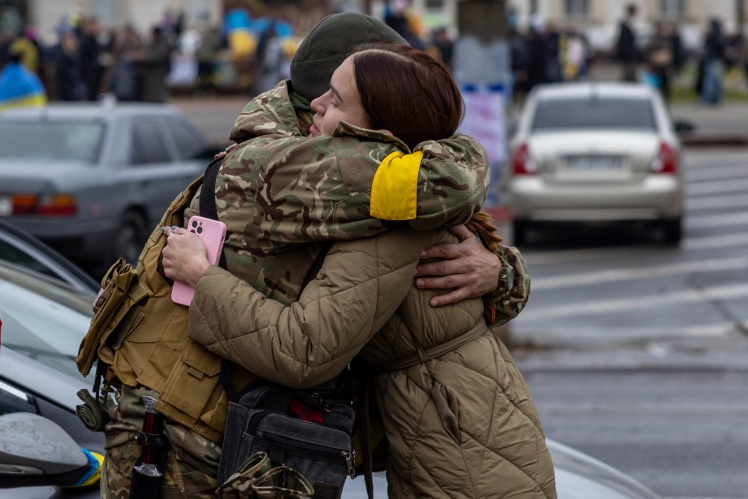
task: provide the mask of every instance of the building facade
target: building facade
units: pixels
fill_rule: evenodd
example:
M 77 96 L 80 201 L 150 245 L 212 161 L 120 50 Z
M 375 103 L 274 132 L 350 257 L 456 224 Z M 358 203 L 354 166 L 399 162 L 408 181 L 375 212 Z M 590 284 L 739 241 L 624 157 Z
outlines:
M 331 11 L 349 10 L 366 12 L 383 19 L 387 7 L 397 4 L 399 0 L 316 0 L 312 9 L 308 4 L 309 0 L 270 0 L 251 2 L 231 0 L 0 0 L 0 6 L 15 6 L 43 38 L 53 38 L 55 27 L 63 17 L 76 13 L 92 14 L 98 17 L 104 27 L 111 28 L 130 23 L 143 32 L 163 19 L 166 10 L 184 11 L 188 25 L 203 20 L 213 23 L 220 22 L 225 11 L 240 5 L 261 7 L 280 12 L 276 7 L 281 7 L 295 19 L 288 19 L 301 35 L 318 20 Z M 527 27 L 532 14 L 538 13 L 551 25 L 559 29 L 582 28 L 595 48 L 604 49 L 613 43 L 617 30 L 617 25 L 623 16 L 626 3 L 637 4 L 639 13 L 636 23 L 639 32 L 645 37 L 657 21 L 678 22 L 685 45 L 694 47 L 698 45 L 709 17 L 721 18 L 728 33 L 735 33 L 747 17 L 743 0 L 506 0 L 507 9 L 515 9 L 520 29 Z M 457 33 L 457 5 L 460 0 L 407 0 L 407 8 L 420 22 L 425 31 L 431 28 L 446 27 L 454 37 Z

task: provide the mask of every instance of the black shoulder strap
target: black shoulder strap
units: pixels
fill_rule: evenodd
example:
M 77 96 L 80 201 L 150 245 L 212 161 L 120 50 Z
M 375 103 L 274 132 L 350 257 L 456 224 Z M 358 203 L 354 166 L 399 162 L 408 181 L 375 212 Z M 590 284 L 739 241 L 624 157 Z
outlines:
M 207 218 L 218 220 L 217 208 L 215 196 L 215 188 L 217 177 L 220 167 L 223 158 L 219 158 L 210 163 L 206 169 L 201 187 L 199 207 L 200 215 Z M 227 359 L 221 357 L 221 363 L 220 380 L 223 387 L 227 394 L 229 401 L 234 402 L 238 401 L 231 371 L 231 365 Z M 218 265 L 226 270 L 227 265 L 224 253 L 222 251 Z
M 220 165 L 223 158 L 219 158 L 210 163 L 206 168 L 201 189 L 200 198 L 200 215 L 204 217 L 216 220 L 218 219 L 215 195 L 215 187 L 218 173 L 220 169 Z

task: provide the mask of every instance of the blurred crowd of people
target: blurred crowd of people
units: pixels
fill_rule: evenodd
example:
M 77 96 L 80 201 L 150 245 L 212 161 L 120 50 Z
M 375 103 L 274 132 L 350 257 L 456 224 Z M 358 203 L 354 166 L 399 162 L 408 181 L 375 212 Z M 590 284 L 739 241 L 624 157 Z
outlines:
M 289 77 L 290 60 L 301 38 L 291 36 L 289 24 L 281 21 L 261 19 L 252 26 L 252 32 L 239 33 L 231 27 L 249 27 L 248 13 L 228 13 L 223 23 L 198 22 L 196 26 L 185 26 L 185 15 L 168 10 L 162 20 L 145 34 L 132 25 L 106 30 L 95 16 L 71 15 L 61 20 L 55 31 L 56 41 L 51 44 L 42 43 L 33 27 L 23 27 L 19 17 L 0 25 L 0 70 L 12 64 L 12 70 L 6 79 L 18 88 L 17 71 L 22 71 L 25 79 L 37 78 L 47 100 L 74 101 L 93 101 L 109 93 L 121 101 L 164 102 L 171 91 L 184 91 L 201 95 L 211 95 L 219 91 L 247 93 L 253 95 L 271 88 L 280 80 Z M 406 12 L 404 3 L 402 9 L 392 8 L 387 14 L 386 22 L 413 45 L 443 60 L 451 67 L 452 41 L 446 29 L 424 30 L 417 17 Z
M 95 100 L 107 93 L 123 101 L 164 102 L 172 90 L 181 89 L 201 95 L 215 94 L 218 89 L 255 95 L 272 87 L 277 81 L 289 77 L 289 64 L 300 39 L 291 35 L 288 23 L 268 19 L 251 33 L 239 49 L 231 45 L 240 39 L 231 30 L 230 16 L 220 25 L 212 25 L 206 21 L 187 28 L 184 14 L 167 9 L 162 19 L 145 34 L 132 25 L 105 30 L 94 16 L 69 15 L 57 25 L 55 43 L 44 45 L 31 27 L 23 27 L 18 17 L 7 10 L 0 13 L 0 70 L 9 65 L 2 83 L 21 80 L 31 89 L 41 88 L 45 96 L 40 99 L 35 89 L 34 102 L 49 100 Z M 677 23 L 655 22 L 651 34 L 637 33 L 638 7 L 633 3 L 624 6 L 615 41 L 609 51 L 593 50 L 584 30 L 578 27 L 558 29 L 537 13 L 532 15 L 526 27 L 519 27 L 517 12 L 511 8 L 507 14 L 514 96 L 520 99 L 537 84 L 586 79 L 595 60 L 604 57 L 619 64 L 621 81 L 643 81 L 661 90 L 664 97 L 670 100 L 673 81 L 690 59 L 697 63 L 693 87 L 704 104 L 719 104 L 723 98 L 723 80 L 726 69 L 746 65 L 741 35 L 726 35 L 719 19 L 709 19 L 700 50 L 685 50 Z M 410 14 L 406 0 L 392 0 L 387 6 L 384 21 L 412 45 L 442 60 L 453 69 L 454 42 L 446 28 L 426 29 L 418 16 Z M 244 25 L 249 25 L 248 14 L 244 14 Z
M 587 76 L 593 59 L 593 52 L 587 37 L 581 29 L 560 30 L 545 21 L 542 15 L 536 13 L 531 16 L 529 25 L 525 31 L 519 27 L 516 14 L 511 10 L 507 17 L 509 28 L 509 38 L 511 61 L 511 69 L 514 81 L 514 96 L 520 99 L 538 84 L 580 80 Z
M 673 80 L 682 73 L 688 62 L 693 62 L 696 69 L 693 79 L 693 87 L 700 101 L 706 104 L 718 104 L 723 100 L 724 74 L 730 68 L 739 68 L 748 80 L 748 66 L 740 33 L 726 34 L 720 19 L 709 19 L 703 33 L 701 46 L 686 48 L 683 43 L 678 23 L 658 21 L 654 23 L 650 33 L 639 33 L 636 26 L 638 11 L 637 4 L 624 5 L 623 17 L 617 27 L 615 42 L 608 50 L 592 49 L 584 30 L 577 28 L 559 29 L 551 25 L 539 14 L 532 14 L 526 29 L 519 26 L 515 10 L 508 11 L 509 39 L 515 98 L 520 99 L 538 84 L 584 79 L 589 76 L 592 65 L 597 61 L 615 62 L 620 67 L 619 80 L 646 83 L 659 89 L 666 100 L 671 99 Z
M 183 27 L 183 16 L 176 15 L 165 17 L 164 21 L 152 27 L 146 38 L 131 25 L 105 32 L 96 17 L 70 16 L 62 20 L 56 28 L 56 43 L 49 45 L 43 44 L 32 27 L 0 30 L 0 69 L 11 63 L 20 63 L 26 70 L 40 78 L 49 100 L 72 101 L 96 100 L 103 93 L 114 93 L 119 100 L 155 102 L 164 102 L 167 96 L 166 77 L 170 69 L 171 56 Z

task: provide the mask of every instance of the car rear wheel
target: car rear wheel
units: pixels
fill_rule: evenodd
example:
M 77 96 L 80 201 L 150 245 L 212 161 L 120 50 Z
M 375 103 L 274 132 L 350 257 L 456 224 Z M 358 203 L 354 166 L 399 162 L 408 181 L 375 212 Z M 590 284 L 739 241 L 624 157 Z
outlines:
M 666 220 L 661 223 L 661 227 L 664 242 L 669 245 L 678 245 L 682 238 L 682 220 L 680 217 L 673 220 Z
M 114 237 L 112 245 L 112 254 L 111 263 L 118 258 L 123 258 L 129 263 L 134 264 L 136 263 L 142 249 L 145 237 L 144 233 L 146 223 L 142 215 L 133 211 L 129 211 L 124 214 Z

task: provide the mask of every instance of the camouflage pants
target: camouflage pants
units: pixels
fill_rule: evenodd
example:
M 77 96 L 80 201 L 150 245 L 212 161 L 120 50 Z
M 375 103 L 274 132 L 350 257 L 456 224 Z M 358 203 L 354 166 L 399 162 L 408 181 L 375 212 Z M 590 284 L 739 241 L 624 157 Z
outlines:
M 124 499 L 129 498 L 132 472 L 134 466 L 141 453 L 141 448 L 135 440 L 138 430 L 142 428 L 145 411 L 141 396 L 146 395 L 158 398 L 158 393 L 143 387 L 132 388 L 125 386 L 116 393 L 117 403 L 108 410 L 111 420 L 107 425 L 105 431 L 105 445 L 106 455 L 101 481 L 101 496 L 107 499 Z M 220 446 L 182 426 L 165 420 L 164 425 L 164 433 L 169 442 L 164 482 L 162 489 L 162 498 L 215 498 L 217 485 L 216 479 L 221 450 Z

